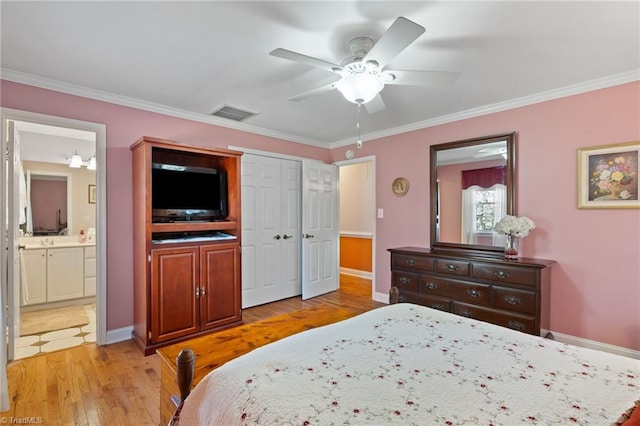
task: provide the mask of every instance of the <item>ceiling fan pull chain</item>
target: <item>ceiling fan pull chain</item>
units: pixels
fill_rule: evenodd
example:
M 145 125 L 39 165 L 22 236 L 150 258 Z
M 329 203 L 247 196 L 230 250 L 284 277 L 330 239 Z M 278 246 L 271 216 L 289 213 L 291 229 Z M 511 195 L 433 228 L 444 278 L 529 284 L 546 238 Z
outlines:
M 360 129 L 360 113 L 362 105 L 361 101 L 357 104 L 357 119 L 356 124 L 358 137 L 357 135 L 357 142 L 356 144 L 358 149 L 362 148 L 362 143 Z

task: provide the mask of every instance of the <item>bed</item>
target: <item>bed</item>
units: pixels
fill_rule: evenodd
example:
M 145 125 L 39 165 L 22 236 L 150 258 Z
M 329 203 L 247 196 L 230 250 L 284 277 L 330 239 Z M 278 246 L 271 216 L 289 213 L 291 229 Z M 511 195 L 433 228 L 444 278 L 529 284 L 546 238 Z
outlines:
M 624 412 L 628 417 L 640 396 L 640 360 L 569 345 L 416 305 L 401 303 L 382 307 L 336 323 L 305 331 L 258 348 L 215 369 L 205 376 L 191 392 L 172 421 L 181 425 L 239 425 L 418 424 L 467 425 L 560 424 L 616 424 Z

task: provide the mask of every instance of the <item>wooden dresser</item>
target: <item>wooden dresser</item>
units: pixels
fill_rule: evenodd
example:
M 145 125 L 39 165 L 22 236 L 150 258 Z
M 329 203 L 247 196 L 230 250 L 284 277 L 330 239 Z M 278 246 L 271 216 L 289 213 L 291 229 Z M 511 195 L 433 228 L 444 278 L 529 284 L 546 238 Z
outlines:
M 496 257 L 484 257 L 413 247 L 401 247 L 387 250 L 391 253 L 392 286 L 399 288 L 399 302 L 409 302 L 492 323 L 539 336 L 543 327 L 549 328 L 550 267 L 555 261 L 522 258 L 515 260 L 508 260 Z

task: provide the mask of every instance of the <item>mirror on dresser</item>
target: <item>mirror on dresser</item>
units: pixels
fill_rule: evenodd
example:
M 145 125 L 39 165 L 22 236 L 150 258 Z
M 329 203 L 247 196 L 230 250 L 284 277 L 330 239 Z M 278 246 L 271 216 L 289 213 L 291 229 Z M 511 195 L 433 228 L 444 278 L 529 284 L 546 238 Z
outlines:
M 432 145 L 430 149 L 430 218 L 431 248 L 435 250 L 457 251 L 482 255 L 501 255 L 504 247 L 503 236 L 493 231 L 493 225 L 506 215 L 514 215 L 515 183 L 515 132 Z

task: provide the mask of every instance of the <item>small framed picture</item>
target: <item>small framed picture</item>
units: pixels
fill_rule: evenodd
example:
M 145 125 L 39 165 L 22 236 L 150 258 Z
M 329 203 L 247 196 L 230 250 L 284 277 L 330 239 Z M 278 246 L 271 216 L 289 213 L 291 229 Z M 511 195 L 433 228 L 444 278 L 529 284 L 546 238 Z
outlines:
M 640 149 L 640 142 L 630 142 L 618 144 L 582 148 L 578 149 L 578 208 L 585 209 L 640 208 L 638 176 L 638 164 Z
M 88 200 L 89 204 L 95 204 L 96 202 L 96 185 L 90 185 L 92 184 L 88 185 Z

